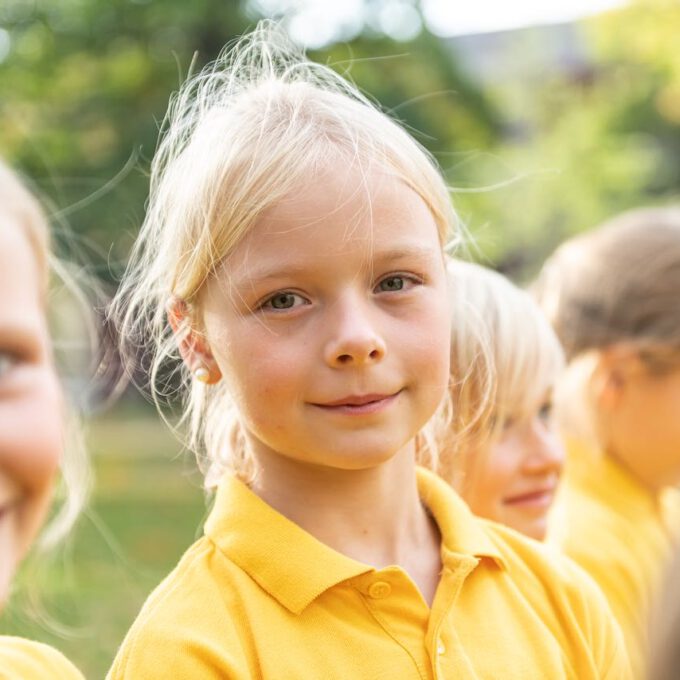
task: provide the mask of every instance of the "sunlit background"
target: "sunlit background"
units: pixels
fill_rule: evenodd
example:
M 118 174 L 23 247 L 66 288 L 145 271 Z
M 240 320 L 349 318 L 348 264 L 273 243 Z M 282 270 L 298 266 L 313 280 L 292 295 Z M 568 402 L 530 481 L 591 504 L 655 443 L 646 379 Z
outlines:
M 676 0 L 552 0 L 548 2 L 485 0 L 352 0 L 332 1 L 237 0 L 4 0 L 0 5 L 0 154 L 29 176 L 50 206 L 59 244 L 84 259 L 110 292 L 144 214 L 149 164 L 168 97 L 186 75 L 192 62 L 198 67 L 216 56 L 223 45 L 264 16 L 282 18 L 294 39 L 307 47 L 312 55 L 348 76 L 402 121 L 438 159 L 453 190 L 453 199 L 467 232 L 470 255 L 526 283 L 559 241 L 629 207 L 678 201 L 680 182 L 680 3 Z M 40 587 L 50 622 L 38 621 L 19 596 L 4 617 L 0 629 L 53 640 L 92 677 L 102 677 L 119 642 L 147 594 L 199 532 L 205 504 L 193 463 L 157 422 L 147 404 L 130 390 L 113 411 L 100 412 L 94 420 L 89 438 L 97 479 L 97 492 L 59 567 Z

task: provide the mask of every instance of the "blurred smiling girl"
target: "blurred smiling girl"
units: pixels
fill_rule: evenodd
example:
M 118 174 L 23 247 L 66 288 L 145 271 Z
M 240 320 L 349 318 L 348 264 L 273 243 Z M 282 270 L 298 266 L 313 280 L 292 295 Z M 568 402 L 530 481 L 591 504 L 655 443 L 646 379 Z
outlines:
M 502 275 L 476 264 L 452 260 L 448 265 L 452 325 L 451 354 L 451 396 L 455 405 L 453 424 L 445 424 L 438 470 L 461 494 L 475 514 L 504 524 L 534 539 L 543 540 L 547 533 L 549 512 L 553 505 L 563 467 L 564 451 L 552 415 L 552 394 L 564 365 L 563 352 L 556 336 L 536 302 Z
M 8 168 L 0 162 L 0 610 L 7 600 L 15 571 L 33 543 L 46 518 L 51 503 L 60 465 L 64 463 L 65 419 L 63 395 L 55 369 L 46 313 L 49 273 L 49 236 L 45 218 L 36 201 Z M 0 636 L 0 677 L 9 680 L 29 680 L 41 678 L 63 680 L 82 678 L 79 672 L 57 651 L 40 643 L 9 636 Z M 65 504 L 51 525 L 51 539 L 63 534 L 73 522 L 83 501 L 84 488 L 72 487 Z M 66 473 L 67 485 L 72 478 Z

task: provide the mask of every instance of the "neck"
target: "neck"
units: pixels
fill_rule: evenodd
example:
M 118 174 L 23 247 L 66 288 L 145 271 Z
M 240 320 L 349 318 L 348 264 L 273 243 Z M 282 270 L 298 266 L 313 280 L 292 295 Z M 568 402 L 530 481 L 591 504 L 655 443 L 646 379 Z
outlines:
M 439 534 L 436 525 L 420 501 L 418 493 L 413 448 L 409 445 L 400 451 L 390 460 L 378 466 L 363 470 L 343 470 L 301 463 L 274 452 L 256 452 L 260 471 L 251 489 L 275 509 L 319 540 L 335 550 L 358 561 L 380 568 L 392 565 L 401 566 L 411 575 L 427 601 L 431 602 L 434 591 L 431 575 L 439 572 Z
M 605 453 L 638 482 L 639 486 L 643 488 L 649 495 L 655 497 L 659 496 L 667 485 L 664 480 L 658 479 L 656 475 L 651 471 L 647 470 L 640 460 L 638 465 L 631 465 L 629 461 L 611 449 L 607 449 Z

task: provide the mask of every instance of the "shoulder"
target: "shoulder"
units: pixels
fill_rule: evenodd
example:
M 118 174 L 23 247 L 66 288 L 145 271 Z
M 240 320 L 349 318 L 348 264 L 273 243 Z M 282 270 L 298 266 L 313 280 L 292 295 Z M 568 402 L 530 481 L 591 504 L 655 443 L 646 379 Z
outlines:
M 582 587 L 588 588 L 595 587 L 591 580 L 572 560 L 567 557 L 555 546 L 531 539 L 508 527 L 488 520 L 479 519 L 491 540 L 503 557 L 505 565 L 510 575 L 529 583 L 541 584 L 543 588 L 550 588 L 569 594 L 574 590 L 576 595 Z
M 0 679 L 5 680 L 84 680 L 83 676 L 72 663 L 65 658 L 60 652 L 45 644 L 21 638 L 8 636 L 0 636 Z
M 232 602 L 235 596 L 234 580 L 239 578 L 239 570 L 215 546 L 209 539 L 202 537 L 184 555 L 177 566 L 150 595 L 125 638 L 107 678 L 114 680 L 144 678 L 148 680 L 167 677 L 167 669 L 172 668 L 175 677 L 229 678 L 248 677 L 241 669 L 242 664 L 239 639 Z
M 551 540 L 566 554 L 580 564 L 603 588 L 616 590 L 616 597 L 626 597 L 626 593 L 647 589 L 649 583 L 655 579 L 673 546 L 672 533 L 673 517 L 680 517 L 680 506 L 668 496 L 657 499 L 628 482 L 627 503 L 622 502 L 611 491 L 599 495 L 581 490 L 574 483 L 566 484 L 558 501 L 556 520 L 550 527 Z
M 570 647 L 572 656 L 589 656 L 591 661 L 602 673 L 601 677 L 629 678 L 628 656 L 625 650 L 621 631 L 602 592 L 593 579 L 576 563 L 553 546 L 530 539 L 509 528 L 481 519 L 483 526 L 503 557 L 507 577 L 520 589 L 525 600 L 554 631 L 564 647 Z

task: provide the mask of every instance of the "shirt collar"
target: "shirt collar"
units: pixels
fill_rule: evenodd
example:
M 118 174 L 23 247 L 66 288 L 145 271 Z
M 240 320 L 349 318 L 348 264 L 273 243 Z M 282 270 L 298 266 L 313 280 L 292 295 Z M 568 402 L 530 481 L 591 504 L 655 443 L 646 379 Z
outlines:
M 436 521 L 442 537 L 442 559 L 445 565 L 458 563 L 461 557 L 490 558 L 500 567 L 505 568 L 506 564 L 504 557 L 487 532 L 485 523 L 476 518 L 467 505 L 453 489 L 441 478 L 428 470 L 419 467 L 417 471 L 419 495 L 423 503 L 428 509 Z
M 374 571 L 373 567 L 345 556 L 324 544 L 272 508 L 233 475 L 227 475 L 219 486 L 213 508 L 205 525 L 205 533 L 228 558 L 243 570 L 267 592 L 293 613 L 299 613 L 323 592 L 344 581 Z M 489 557 L 503 567 L 503 558 L 485 531 L 484 525 L 475 518 L 465 504 L 445 482 L 433 474 L 418 468 L 418 492 L 438 525 L 442 538 L 442 562 L 451 568 L 460 563 L 461 556 L 480 558 Z

